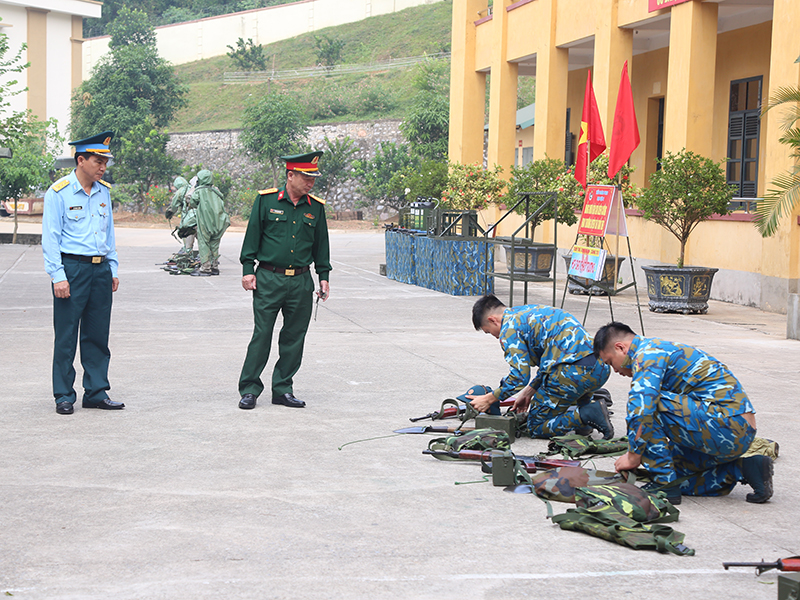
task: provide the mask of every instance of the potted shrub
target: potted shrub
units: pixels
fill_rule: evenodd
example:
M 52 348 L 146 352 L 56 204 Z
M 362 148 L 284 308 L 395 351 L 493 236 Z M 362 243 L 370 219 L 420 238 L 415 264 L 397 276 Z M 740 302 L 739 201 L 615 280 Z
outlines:
M 718 269 L 701 267 L 684 267 L 685 249 L 689 237 L 698 224 L 717 214 L 724 215 L 730 213 L 729 204 L 733 196 L 733 189 L 727 184 L 723 164 L 684 149 L 676 153 L 668 152 L 660 161 L 660 169 L 651 175 L 649 188 L 645 189 L 637 204 L 646 219 L 656 222 L 675 236 L 680 241 L 680 252 L 676 266 L 656 266 L 644 267 L 647 280 L 651 311 L 660 312 L 707 313 L 713 275 Z
M 491 169 L 475 164 L 450 163 L 446 186 L 441 195 L 441 216 L 446 220 L 459 217 L 459 213 L 468 213 L 467 220 L 462 220 L 462 233 L 466 235 L 476 235 L 477 215 L 476 211 L 484 208 L 491 204 L 500 204 L 503 200 L 506 183 L 501 177 L 503 169 L 497 164 Z M 441 227 L 446 227 L 448 223 L 440 223 Z
M 552 205 L 548 205 L 541 213 L 531 220 L 527 240 L 532 240 L 537 226 L 547 220 L 555 218 L 557 222 L 569 225 L 576 223 L 583 201 L 582 188 L 573 175 L 573 167 L 567 167 L 562 160 L 547 158 L 533 161 L 522 167 L 512 167 L 512 176 L 508 186 L 509 204 L 518 202 L 521 194 L 527 192 L 554 192 L 558 194 L 556 215 Z M 523 240 L 518 246 L 516 238 L 512 247 L 510 238 L 499 238 L 510 242 L 504 245 L 508 272 L 527 273 L 545 277 L 549 276 L 555 252 L 554 245 Z M 540 207 L 543 200 L 539 197 L 534 197 L 527 208 L 523 202 L 516 207 L 516 212 L 526 218 Z

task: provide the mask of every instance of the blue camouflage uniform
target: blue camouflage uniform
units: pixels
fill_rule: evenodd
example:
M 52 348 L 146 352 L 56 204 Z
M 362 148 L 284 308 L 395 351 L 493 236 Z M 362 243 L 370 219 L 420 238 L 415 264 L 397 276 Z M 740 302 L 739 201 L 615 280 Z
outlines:
M 117 277 L 118 261 L 116 249 L 109 185 L 104 181 L 94 182 L 88 196 L 73 171 L 68 176 L 55 182 L 45 193 L 42 233 L 42 243 L 45 269 L 54 284 L 67 280 L 70 285 L 70 298 L 53 297 L 54 329 L 55 333 L 53 363 L 53 391 L 56 403 L 66 402 L 75 403 L 76 396 L 73 386 L 76 373 L 73 364 L 80 330 L 80 355 L 83 368 L 84 403 L 95 404 L 107 398 L 110 352 L 108 346 L 110 318 L 112 302 L 112 279 Z
M 547 438 L 556 435 L 562 435 L 582 425 L 576 407 L 578 400 L 593 393 L 607 381 L 611 368 L 595 358 L 593 351 L 593 340 L 577 319 L 567 312 L 547 306 L 530 305 L 504 310 L 499 339 L 511 371 L 493 393 L 499 401 L 517 394 L 528 382 L 536 391 L 531 401 L 528 419 L 529 432 L 532 437 Z M 530 382 L 531 366 L 539 366 L 535 378 Z
M 748 449 L 756 433 L 742 415 L 755 412 L 740 383 L 725 365 L 702 351 L 692 347 L 657 339 L 636 337 L 632 340 L 624 366 L 632 369 L 632 384 L 627 407 L 627 432 L 630 451 L 642 455 L 642 463 L 657 484 L 668 485 L 680 478 L 681 493 L 688 495 L 709 496 L 727 494 L 743 478 L 739 458 Z

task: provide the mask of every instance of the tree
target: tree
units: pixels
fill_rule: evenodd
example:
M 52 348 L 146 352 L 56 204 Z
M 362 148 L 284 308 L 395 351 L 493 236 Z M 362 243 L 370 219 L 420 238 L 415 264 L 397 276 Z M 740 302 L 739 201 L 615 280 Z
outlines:
M 339 192 L 338 187 L 345 181 L 352 177 L 352 160 L 357 148 L 350 137 L 331 140 L 326 136 L 324 140 L 325 148 L 324 153 L 320 160 L 319 168 L 321 175 L 317 181 L 316 187 L 321 195 L 327 198 L 336 198 Z
M 407 166 L 393 175 L 389 183 L 389 188 L 408 190 L 405 194 L 406 199 L 412 201 L 419 199 L 441 199 L 448 182 L 448 161 L 437 159 L 423 159 Z
M 11 112 L 9 98 L 24 92 L 27 88 L 15 88 L 19 85 L 16 79 L 6 81 L 7 76 L 20 73 L 29 66 L 29 63 L 23 63 L 21 57 L 27 46 L 23 43 L 14 56 L 7 59 L 6 54 L 10 48 L 8 36 L 0 32 L 0 145 L 7 146 L 26 135 L 28 116 L 26 111 L 19 111 Z
M 139 10 L 131 10 L 123 6 L 119 11 L 117 17 L 109 26 L 112 36 L 110 44 L 111 52 L 99 60 L 90 78 L 77 88 L 72 100 L 72 113 L 71 132 L 73 139 L 79 139 L 106 129 L 114 131 L 116 135 L 111 144 L 112 153 L 120 148 L 120 140 L 137 127 L 145 123 L 154 128 L 164 128 L 173 120 L 177 111 L 185 106 L 187 89 L 177 78 L 171 65 L 158 56 L 153 29 L 145 13 Z
M 689 236 L 698 224 L 716 214 L 725 215 L 731 211 L 728 207 L 733 195 L 733 187 L 727 184 L 725 172 L 720 163 L 684 149 L 677 153 L 668 152 L 660 161 L 661 168 L 650 176 L 649 185 L 637 201 L 638 208 L 642 210 L 644 218 L 659 224 L 675 236 L 680 241 L 680 255 L 677 263 L 678 267 L 684 267 L 685 247 Z
M 341 57 L 345 42 L 340 39 L 332 38 L 324 33 L 323 36 L 314 36 L 316 59 L 318 64 L 324 66 L 329 72 L 333 67 L 341 62 Z
M 148 123 L 142 123 L 126 134 L 120 141 L 120 146 L 115 159 L 116 164 L 114 171 L 116 180 L 120 181 L 135 182 L 136 194 L 144 213 L 148 212 L 149 206 L 149 192 L 151 187 L 156 184 L 162 184 L 167 185 L 181 168 L 181 162 L 167 154 L 166 147 L 169 136 L 150 127 Z
M 363 160 L 355 161 L 353 165 L 356 177 L 362 182 L 358 190 L 369 200 L 397 209 L 401 208 L 406 203 L 405 194 L 405 187 L 400 187 L 400 182 L 392 180 L 393 175 L 397 172 L 412 164 L 413 160 L 410 156 L 406 145 L 389 142 L 381 142 L 376 150 L 374 157 L 370 160 Z
M 288 96 L 273 91 L 245 108 L 242 121 L 241 143 L 245 150 L 253 154 L 261 161 L 269 164 L 273 179 L 273 187 L 278 185 L 280 168 L 279 157 L 296 151 L 307 134 L 306 118 L 295 101 Z
M 400 128 L 410 146 L 412 153 L 428 159 L 441 159 L 447 157 L 449 129 L 449 61 L 432 59 L 424 62 L 417 67 L 413 84 L 417 92 L 408 114 Z
M 250 37 L 246 42 L 242 37 L 238 38 L 236 48 L 230 45 L 226 45 L 230 50 L 227 54 L 236 64 L 240 68 L 245 71 L 263 71 L 267 70 L 266 58 L 264 54 L 263 46 L 256 44 Z
M 0 160 L 0 200 L 15 200 L 14 225 L 12 243 L 16 243 L 17 227 L 17 201 L 37 191 L 46 189 L 51 181 L 49 175 L 63 140 L 58 134 L 55 119 L 44 122 L 33 119 L 26 122 L 27 132 L 13 143 L 13 158 Z

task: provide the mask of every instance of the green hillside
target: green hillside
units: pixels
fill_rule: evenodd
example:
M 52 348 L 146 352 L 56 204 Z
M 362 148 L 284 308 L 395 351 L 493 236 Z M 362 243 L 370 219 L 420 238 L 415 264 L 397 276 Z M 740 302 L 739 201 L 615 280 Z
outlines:
M 169 131 L 182 132 L 239 128 L 242 108 L 250 99 L 278 89 L 295 97 L 306 110 L 310 123 L 400 118 L 404 116 L 412 97 L 411 86 L 412 68 L 397 69 L 361 74 L 336 75 L 296 80 L 276 80 L 269 83 L 223 84 L 223 72 L 240 70 L 227 55 L 174 67 L 177 73 L 189 87 L 188 107 L 181 112 Z M 356 23 L 328 28 L 264 46 L 268 62 L 276 71 L 315 66 L 315 37 L 324 35 L 344 42 L 341 62 L 345 64 L 368 64 L 388 59 L 446 52 L 450 48 L 452 0 L 410 8 L 390 15 L 372 17 Z

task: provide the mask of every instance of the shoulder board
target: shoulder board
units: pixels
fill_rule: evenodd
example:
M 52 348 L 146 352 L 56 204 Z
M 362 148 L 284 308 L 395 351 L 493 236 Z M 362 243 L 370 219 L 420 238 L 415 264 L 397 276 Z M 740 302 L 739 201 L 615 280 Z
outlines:
M 323 199 L 318 197 L 311 194 L 308 194 L 309 197 L 322 204 L 326 204 L 326 201 Z
M 52 189 L 57 192 L 64 188 L 65 187 L 69 184 L 69 182 L 68 178 L 64 177 L 56 182 L 52 185 Z
M 278 188 L 268 188 L 270 189 L 259 190 L 258 193 L 260 195 L 264 195 L 278 192 Z
M 112 188 L 112 184 L 111 184 L 106 181 L 101 179 L 97 182 L 99 183 L 110 189 Z

